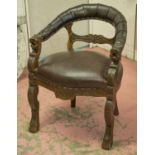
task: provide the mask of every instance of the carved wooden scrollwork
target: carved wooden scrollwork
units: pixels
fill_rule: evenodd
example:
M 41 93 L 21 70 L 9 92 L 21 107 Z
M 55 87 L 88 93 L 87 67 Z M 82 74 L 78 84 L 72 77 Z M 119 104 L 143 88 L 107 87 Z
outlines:
M 35 71 L 33 70 L 38 67 L 38 60 L 40 55 L 41 49 L 41 41 L 38 40 L 34 38 L 31 38 L 30 41 L 32 49 L 32 53 L 30 53 L 28 63 L 28 68 L 29 72 Z
M 68 50 L 73 50 L 73 43 L 76 41 L 81 41 L 91 43 L 106 44 L 111 44 L 111 46 L 114 42 L 114 38 L 115 40 L 114 36 L 113 38 L 107 38 L 101 35 L 91 34 L 81 36 L 76 34 L 72 32 L 72 29 L 73 23 L 70 23 L 65 26 L 65 27 L 68 33 L 69 38 L 67 46 L 68 48 Z
M 108 72 L 108 78 L 107 76 L 108 85 L 114 86 L 115 82 L 114 84 L 116 75 L 117 68 L 118 66 L 112 62 L 109 67 Z
M 94 43 L 103 44 L 108 43 L 109 44 L 113 44 L 114 40 L 113 38 L 111 39 L 105 38 L 105 37 L 101 35 L 98 35 L 94 34 L 96 35 L 90 34 L 82 36 L 78 35 L 74 33 L 73 34 L 73 40 L 76 41 L 82 41 L 90 43 Z
M 109 100 L 113 100 L 113 96 L 114 98 L 113 94 L 115 94 L 115 89 L 114 91 L 116 79 L 117 67 L 117 65 L 116 65 L 112 62 L 109 67 L 108 71 L 107 84 L 107 97 Z

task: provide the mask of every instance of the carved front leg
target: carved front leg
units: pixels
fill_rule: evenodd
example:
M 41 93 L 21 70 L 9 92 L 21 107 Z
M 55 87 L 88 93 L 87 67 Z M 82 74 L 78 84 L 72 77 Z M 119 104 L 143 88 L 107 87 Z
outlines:
M 108 150 L 112 147 L 113 139 L 113 135 L 114 119 L 113 112 L 114 106 L 114 102 L 108 99 L 107 99 L 105 107 L 105 113 L 104 115 L 106 124 L 106 128 L 103 140 L 102 147 L 103 149 L 107 149 Z
M 116 100 L 115 102 L 116 98 L 115 81 L 115 77 L 117 69 L 117 66 L 112 63 L 110 66 L 110 68 L 108 70 L 108 76 L 107 93 L 107 100 L 105 106 L 105 110 L 104 115 L 105 117 L 106 127 L 104 136 L 102 146 L 103 149 L 107 149 L 107 150 L 111 149 L 113 142 L 113 136 L 114 120 L 114 111 Z
M 29 128 L 29 131 L 33 133 L 37 132 L 39 129 L 39 103 L 37 99 L 38 91 L 38 86 L 34 84 L 35 85 L 30 84 L 29 86 L 28 93 L 28 99 L 31 109 L 32 114 Z
M 37 99 L 38 91 L 38 86 L 35 80 L 34 76 L 34 72 L 35 70 L 38 66 L 38 61 L 41 50 L 41 40 L 34 36 L 30 39 L 32 50 L 34 50 L 30 54 L 28 62 L 29 78 L 29 84 L 28 95 L 28 99 L 31 109 L 32 115 L 30 123 L 29 131 L 33 133 L 37 132 L 39 129 L 39 103 Z

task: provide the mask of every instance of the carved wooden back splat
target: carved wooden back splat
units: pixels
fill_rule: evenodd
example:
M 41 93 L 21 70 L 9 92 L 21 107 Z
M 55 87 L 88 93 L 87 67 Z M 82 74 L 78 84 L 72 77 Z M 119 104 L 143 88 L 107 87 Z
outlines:
M 89 43 L 93 43 L 97 44 L 95 43 L 102 44 L 108 44 L 112 45 L 114 44 L 115 36 L 112 38 L 107 38 L 101 35 L 91 34 L 81 36 L 74 33 L 73 34 L 72 28 L 73 24 L 72 22 L 68 24 L 65 27 L 68 33 L 69 38 L 68 40 L 67 47 L 69 51 L 72 51 L 73 49 L 73 43 L 76 41 L 81 41 Z

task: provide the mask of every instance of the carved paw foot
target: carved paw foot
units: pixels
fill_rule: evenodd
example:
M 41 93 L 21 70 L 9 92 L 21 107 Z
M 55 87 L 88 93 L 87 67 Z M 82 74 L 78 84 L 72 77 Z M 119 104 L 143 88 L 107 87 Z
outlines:
M 113 142 L 113 138 L 109 135 L 105 135 L 103 139 L 102 146 L 102 148 L 106 150 L 110 150 L 112 147 Z
M 39 131 L 39 122 L 36 120 L 32 119 L 30 123 L 29 130 L 31 133 L 35 133 Z

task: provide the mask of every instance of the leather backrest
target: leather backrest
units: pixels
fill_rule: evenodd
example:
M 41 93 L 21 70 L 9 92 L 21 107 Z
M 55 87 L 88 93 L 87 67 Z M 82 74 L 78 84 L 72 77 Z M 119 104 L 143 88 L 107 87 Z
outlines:
M 46 40 L 52 35 L 58 31 L 59 29 L 63 27 L 67 24 L 71 22 L 88 19 L 97 19 L 111 23 L 115 28 L 116 30 L 117 38 L 121 38 L 122 39 L 125 38 L 126 40 L 126 36 L 127 28 L 126 20 L 123 15 L 119 11 L 112 7 L 100 4 L 82 4 L 69 9 L 65 11 L 58 16 L 45 28 L 46 30 L 40 32 L 38 35 L 42 36 L 42 40 Z M 124 37 L 122 38 L 122 37 L 124 34 Z
M 110 56 L 113 62 L 118 64 L 121 58 L 121 54 L 124 47 L 126 41 L 127 31 L 127 23 L 125 18 L 120 11 L 112 7 L 100 4 L 83 4 L 78 6 L 69 9 L 62 13 L 58 16 L 49 24 L 41 31 L 30 39 L 30 42 L 33 44 L 39 43 L 46 40 L 51 36 L 57 32 L 60 28 L 65 27 L 71 23 L 75 21 L 83 20 L 88 19 L 97 19 L 111 23 L 115 28 L 116 32 L 114 38 L 108 40 L 106 37 L 107 42 L 112 45 L 112 49 L 110 51 Z M 93 40 L 93 42 L 100 40 L 101 37 L 92 37 L 91 35 L 91 41 Z M 68 45 L 68 49 L 72 49 L 72 45 Z M 72 33 L 70 33 L 70 36 L 69 40 L 71 37 Z M 102 40 L 105 40 L 105 38 L 102 38 Z M 96 38 L 95 39 L 92 39 L 92 38 Z

